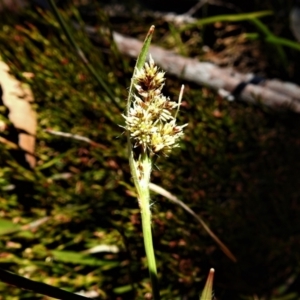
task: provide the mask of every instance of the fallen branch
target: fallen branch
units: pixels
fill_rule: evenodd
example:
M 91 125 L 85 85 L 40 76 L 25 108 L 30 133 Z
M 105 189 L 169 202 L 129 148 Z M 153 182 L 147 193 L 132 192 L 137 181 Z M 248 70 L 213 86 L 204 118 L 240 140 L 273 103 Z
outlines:
M 253 103 L 260 103 L 275 108 L 288 108 L 295 112 L 300 113 L 300 87 L 291 83 L 285 83 L 278 80 L 260 80 L 259 84 L 250 83 L 254 74 L 241 74 L 229 68 L 221 68 L 209 62 L 200 62 L 196 59 L 187 58 L 170 51 L 157 46 L 151 46 L 150 51 L 151 55 L 158 65 L 167 72 L 188 81 L 216 90 L 230 99 L 238 98 L 243 101 Z M 141 50 L 142 43 L 136 39 L 124 36 L 114 31 L 113 36 L 114 40 L 120 52 L 135 58 Z M 236 89 L 240 86 L 240 90 Z

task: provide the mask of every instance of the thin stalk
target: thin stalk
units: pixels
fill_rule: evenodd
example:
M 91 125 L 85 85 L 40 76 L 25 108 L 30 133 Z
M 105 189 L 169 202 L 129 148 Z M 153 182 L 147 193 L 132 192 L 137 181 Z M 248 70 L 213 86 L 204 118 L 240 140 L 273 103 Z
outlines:
M 266 40 L 271 39 L 275 36 L 274 35 L 265 24 L 262 23 L 259 19 L 255 18 L 254 18 L 250 20 L 256 27 L 260 32 L 261 34 Z M 280 57 L 281 61 L 284 66 L 287 66 L 287 59 L 284 50 L 280 44 L 276 43 L 272 44 L 275 48 L 279 57 Z
M 280 45 L 288 47 L 295 50 L 300 51 L 300 44 L 297 42 L 284 38 L 279 37 L 274 35 L 270 36 L 266 36 L 264 41 L 268 42 L 266 43 L 271 43 Z M 244 35 L 246 39 L 253 40 L 257 40 L 260 38 L 259 33 L 245 33 Z
M 160 299 L 156 263 L 154 251 L 152 234 L 151 223 L 150 197 L 149 187 L 151 168 L 152 163 L 151 160 L 147 154 L 144 154 L 141 160 L 144 175 L 140 181 L 139 179 L 139 192 L 140 190 L 139 198 L 139 202 L 141 213 L 144 244 L 145 248 L 148 266 L 151 283 L 152 285 L 153 299 L 156 300 Z
M 144 245 L 146 254 L 149 273 L 152 287 L 153 299 L 158 300 L 160 299 L 159 288 L 158 284 L 157 271 L 155 256 L 154 251 L 151 224 L 150 196 L 149 184 L 150 182 L 150 177 L 152 165 L 151 158 L 147 154 L 143 154 L 141 159 L 142 173 L 143 173 L 141 178 L 139 178 L 138 169 L 138 164 L 134 159 L 132 153 L 130 153 L 130 165 L 131 173 L 133 177 L 135 186 L 137 190 L 142 222 L 142 226 Z
M 180 32 L 182 32 L 188 30 L 193 29 L 198 26 L 202 26 L 218 22 L 226 22 L 224 21 L 231 22 L 237 22 L 246 21 L 271 15 L 273 15 L 273 11 L 261 11 L 257 12 L 254 12 L 241 14 L 237 14 L 219 15 L 200 19 L 195 22 L 186 25 L 181 27 Z

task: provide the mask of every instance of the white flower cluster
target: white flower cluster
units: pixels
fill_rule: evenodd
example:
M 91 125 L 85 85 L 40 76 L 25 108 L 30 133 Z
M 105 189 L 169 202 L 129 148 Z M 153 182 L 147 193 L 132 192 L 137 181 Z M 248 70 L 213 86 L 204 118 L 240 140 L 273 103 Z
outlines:
M 126 122 L 126 129 L 129 133 L 131 138 L 134 142 L 134 147 L 141 147 L 144 152 L 149 151 L 150 155 L 154 154 L 167 156 L 173 147 L 178 147 L 178 140 L 183 134 L 183 128 L 188 125 L 176 126 L 176 119 L 172 112 L 172 110 L 179 107 L 180 103 L 172 102 L 169 98 L 164 96 L 161 92 L 165 81 L 164 72 L 158 70 L 158 68 L 150 55 L 149 63 L 146 62 L 143 68 L 137 71 L 133 79 L 136 82 L 135 87 L 138 95 L 134 95 L 133 107 L 132 105 L 127 116 L 123 116 Z

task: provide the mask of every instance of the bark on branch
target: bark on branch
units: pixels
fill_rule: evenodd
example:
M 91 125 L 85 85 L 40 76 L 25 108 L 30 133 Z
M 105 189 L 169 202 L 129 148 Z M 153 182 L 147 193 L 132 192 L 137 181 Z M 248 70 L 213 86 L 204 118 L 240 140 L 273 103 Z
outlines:
M 278 80 L 263 80 L 258 84 L 249 83 L 254 76 L 253 74 L 242 74 L 228 68 L 221 68 L 209 62 L 201 62 L 195 59 L 187 58 L 170 51 L 157 46 L 150 46 L 150 53 L 157 64 L 163 69 L 169 73 L 191 82 L 208 87 L 217 91 L 223 96 L 233 100 L 235 92 L 237 92 L 237 87 L 240 86 L 241 90 L 236 97 L 243 101 L 254 103 L 260 103 L 275 108 L 288 108 L 295 112 L 300 113 L 300 87 L 292 83 L 286 82 L 282 82 Z M 115 32 L 113 35 L 114 40 L 120 52 L 133 57 L 137 57 L 143 44 L 136 39 L 127 37 Z

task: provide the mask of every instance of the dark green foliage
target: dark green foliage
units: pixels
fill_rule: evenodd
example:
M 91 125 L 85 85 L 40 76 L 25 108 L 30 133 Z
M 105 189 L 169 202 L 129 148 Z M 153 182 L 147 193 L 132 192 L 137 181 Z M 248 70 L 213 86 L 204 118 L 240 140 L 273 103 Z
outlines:
M 30 84 L 35 96 L 35 108 L 38 113 L 37 154 L 38 164 L 34 171 L 25 169 L 4 145 L 0 143 L 0 208 L 0 267 L 74 292 L 81 290 L 97 290 L 102 298 L 113 299 L 141 299 L 150 289 L 141 234 L 140 214 L 129 172 L 121 112 L 88 72 L 67 41 L 57 23 L 49 12 L 31 10 L 13 21 L 1 20 L 0 45 L 1 53 L 15 76 Z M 180 299 L 184 294 L 190 299 L 198 299 L 210 266 L 216 269 L 215 291 L 218 299 L 236 299 L 240 296 L 264 295 L 270 299 L 279 294 L 300 293 L 298 285 L 289 287 L 287 281 L 291 278 L 299 282 L 300 224 L 299 188 L 300 116 L 287 112 L 276 112 L 236 102 L 230 104 L 211 92 L 185 83 L 187 87 L 180 115 L 180 124 L 189 123 L 182 146 L 167 158 L 158 158 L 153 175 L 153 182 L 159 184 L 180 198 L 207 221 L 210 226 L 239 259 L 237 264 L 232 263 L 218 248 L 212 240 L 196 222 L 180 208 L 159 196 L 153 195 L 153 221 L 155 245 L 161 287 L 162 299 Z M 108 30 L 100 30 L 97 46 L 93 45 L 82 31 L 71 29 L 74 37 L 121 106 L 125 110 L 128 88 L 134 62 L 119 55 L 115 49 Z M 0 291 L 4 299 L 43 299 L 43 297 L 0 283 Z M 50 129 L 86 136 L 98 144 L 93 144 L 51 135 L 44 129 Z M 167 77 L 166 94 L 177 99 L 181 82 Z M 116 245 L 119 249 L 118 253 L 102 252 L 90 254 L 85 251 L 98 245 Z M 49 215 L 49 220 L 32 231 L 20 227 Z M 67 8 L 63 14 L 66 20 L 79 15 L 75 8 Z M 109 27 L 108 21 L 99 9 L 97 16 L 98 25 Z M 24 72 L 33 72 L 33 79 L 26 79 Z M 146 34 L 149 25 L 139 27 Z

